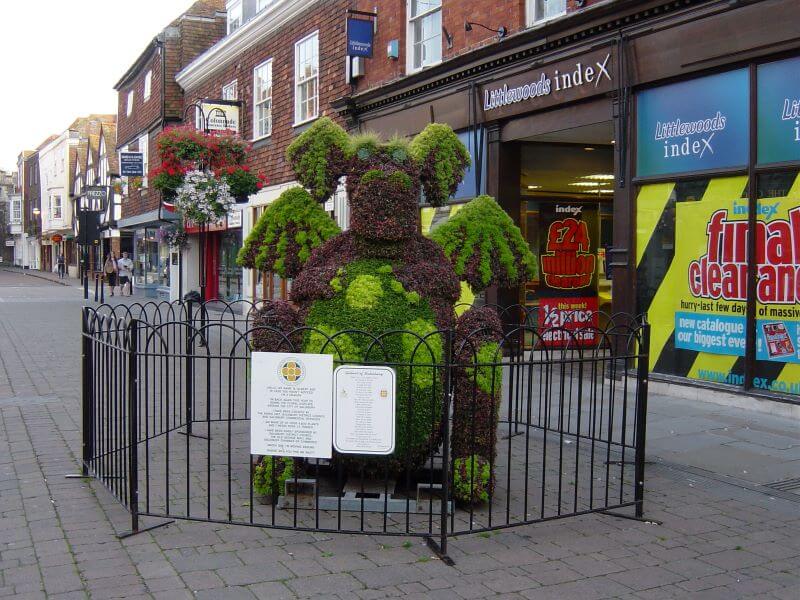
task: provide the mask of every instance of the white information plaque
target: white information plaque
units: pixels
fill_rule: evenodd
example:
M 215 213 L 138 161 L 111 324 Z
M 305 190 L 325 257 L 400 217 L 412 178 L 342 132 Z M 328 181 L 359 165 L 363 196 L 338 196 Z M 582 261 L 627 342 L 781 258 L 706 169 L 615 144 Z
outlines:
M 250 436 L 251 454 L 314 458 L 332 458 L 332 391 L 333 357 L 326 354 L 295 354 L 264 352 L 253 352 L 251 364 L 251 407 Z
M 391 367 L 343 365 L 337 368 L 334 373 L 334 447 L 339 453 L 358 454 L 387 455 L 393 453 L 395 446 L 395 389 L 396 375 Z

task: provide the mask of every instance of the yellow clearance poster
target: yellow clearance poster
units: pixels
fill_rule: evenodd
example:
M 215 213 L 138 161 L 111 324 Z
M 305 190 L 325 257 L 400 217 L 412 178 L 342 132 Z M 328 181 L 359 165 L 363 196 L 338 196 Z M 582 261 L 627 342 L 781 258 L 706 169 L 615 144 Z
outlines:
M 746 175 L 654 184 L 641 185 L 637 198 L 637 303 L 639 310 L 648 314 L 651 324 L 651 368 L 653 372 L 740 386 L 745 384 L 744 334 L 747 330 L 745 311 L 746 284 L 740 280 L 746 272 L 747 199 L 748 181 Z M 800 395 L 800 345 L 798 289 L 800 257 L 798 227 L 800 200 L 800 177 L 789 171 L 759 179 L 763 197 L 758 204 L 756 240 L 758 279 L 757 323 L 753 324 L 757 345 L 754 379 L 747 384 L 755 389 Z
M 747 200 L 738 198 L 725 201 L 680 202 L 676 206 L 676 238 L 674 262 L 679 275 L 675 280 L 674 347 L 713 355 L 744 356 L 746 329 L 748 209 Z M 757 264 L 756 377 L 752 383 L 755 388 L 796 394 L 800 392 L 797 366 L 800 362 L 800 199 L 783 197 L 758 200 L 757 209 L 756 248 Z M 741 383 L 730 379 L 730 360 L 721 358 L 717 361 L 704 359 L 704 370 L 695 373 L 699 378 L 730 383 Z M 773 363 L 790 363 L 775 370 Z M 715 362 L 719 362 L 719 369 L 715 370 Z

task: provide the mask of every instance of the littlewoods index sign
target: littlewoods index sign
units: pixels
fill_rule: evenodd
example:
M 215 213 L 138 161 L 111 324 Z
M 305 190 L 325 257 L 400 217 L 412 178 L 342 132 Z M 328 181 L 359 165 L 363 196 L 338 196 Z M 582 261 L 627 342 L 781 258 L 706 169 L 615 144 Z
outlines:
M 613 75 L 611 55 L 610 50 L 603 50 L 591 54 L 549 65 L 539 70 L 529 71 L 498 81 L 483 85 L 481 89 L 483 111 L 493 118 L 502 117 L 529 111 L 606 92 L 613 88 Z

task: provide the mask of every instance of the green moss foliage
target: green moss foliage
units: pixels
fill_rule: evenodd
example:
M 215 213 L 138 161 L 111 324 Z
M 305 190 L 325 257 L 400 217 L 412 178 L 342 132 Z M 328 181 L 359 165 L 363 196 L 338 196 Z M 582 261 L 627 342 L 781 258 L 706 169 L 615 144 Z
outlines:
M 323 202 L 334 192 L 338 184 L 338 179 L 345 174 L 347 163 L 351 150 L 349 137 L 343 129 L 328 117 L 322 117 L 317 120 L 288 146 L 286 155 L 294 170 L 300 183 L 309 190 L 316 202 Z
M 438 421 L 441 410 L 441 385 L 438 372 L 430 365 L 442 360 L 442 338 L 436 332 L 435 314 L 426 299 L 409 302 L 409 294 L 393 275 L 391 261 L 379 259 L 356 259 L 336 275 L 344 292 L 327 299 L 319 299 L 310 304 L 305 325 L 315 329 L 306 334 L 303 348 L 304 352 L 329 353 L 338 361 L 355 362 L 412 363 L 413 367 L 397 366 L 397 396 L 396 449 L 392 459 L 395 467 L 402 467 L 408 459 L 412 465 L 419 464 L 429 450 L 430 440 L 438 435 Z M 358 334 L 359 331 L 378 333 L 396 331 L 384 336 L 376 343 L 371 335 Z M 327 337 L 342 331 L 348 332 L 337 336 L 326 346 Z
M 480 504 L 488 501 L 491 487 L 491 474 L 489 462 L 482 458 L 474 455 L 469 457 L 455 459 L 453 465 L 453 497 L 461 504 Z
M 263 456 L 254 469 L 253 478 L 253 489 L 256 494 L 262 496 L 271 496 L 274 500 L 285 490 L 284 484 L 287 480 L 294 477 L 294 462 L 292 458 L 286 457 L 281 457 Z
M 471 164 L 469 152 L 449 126 L 444 124 L 431 123 L 419 134 L 412 140 L 409 146 L 409 153 L 418 165 L 420 169 L 420 177 L 424 188 L 426 200 L 433 206 L 440 206 L 446 202 L 448 198 L 454 194 L 463 177 L 465 168 Z
M 456 273 L 461 279 L 467 282 L 475 293 L 482 291 L 491 285 L 499 285 L 503 287 L 512 287 L 533 277 L 535 273 L 536 261 L 520 231 L 511 218 L 490 196 L 482 195 L 469 202 L 448 221 L 433 231 L 430 238 L 439 243 L 452 263 Z
M 493 367 L 494 363 L 500 363 L 503 357 L 499 349 L 499 344 L 495 342 L 489 342 L 480 346 L 477 352 L 475 361 L 479 366 L 474 369 L 475 373 L 475 380 L 479 389 L 498 398 L 502 387 L 502 367 L 498 365 Z
M 274 202 L 267 207 L 247 238 L 237 258 L 237 263 L 242 267 L 275 272 L 284 278 L 295 277 L 303 265 L 308 259 L 312 250 L 340 232 L 339 228 L 321 206 L 314 201 L 309 193 L 302 188 L 296 187 L 286 191 Z

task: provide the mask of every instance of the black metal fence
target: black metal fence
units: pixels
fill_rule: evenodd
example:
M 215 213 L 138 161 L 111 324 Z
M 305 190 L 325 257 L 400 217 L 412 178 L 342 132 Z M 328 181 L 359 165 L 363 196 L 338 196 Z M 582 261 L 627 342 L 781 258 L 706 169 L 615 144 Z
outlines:
M 361 331 L 327 332 L 305 329 L 286 335 L 252 324 L 258 306 L 250 303 L 153 303 L 85 308 L 83 314 L 83 470 L 101 481 L 131 513 L 133 532 L 138 531 L 140 515 L 299 530 L 425 537 L 445 557 L 448 537 L 589 513 L 632 507 L 635 518 L 643 515 L 649 326 L 644 319 L 624 315 L 602 316 L 603 327 L 540 329 L 527 316 L 520 325 L 507 324 L 504 338 L 488 351 L 450 329 L 421 335 L 407 330 L 376 336 Z M 334 456 L 333 460 L 287 458 L 282 463 L 250 455 L 250 359 L 253 337 L 267 333 L 281 336 L 275 351 L 298 352 L 300 341 L 319 335 L 321 351 L 334 355 L 334 364 L 389 365 L 395 369 L 398 383 L 397 432 L 405 440 L 390 457 Z M 368 350 L 356 361 L 346 350 L 366 339 Z M 399 345 L 409 349 L 401 363 L 387 349 Z

